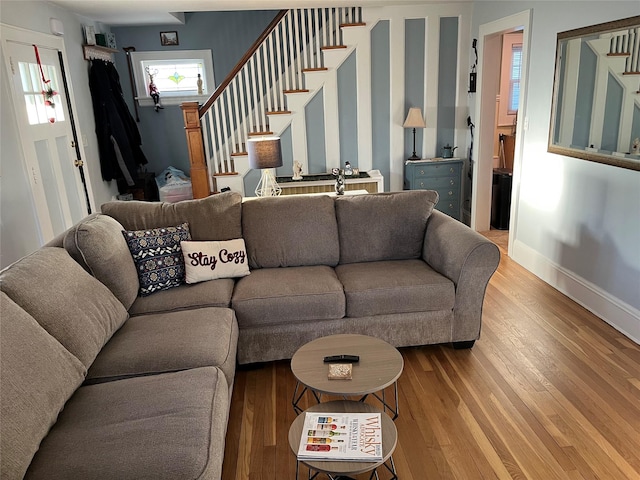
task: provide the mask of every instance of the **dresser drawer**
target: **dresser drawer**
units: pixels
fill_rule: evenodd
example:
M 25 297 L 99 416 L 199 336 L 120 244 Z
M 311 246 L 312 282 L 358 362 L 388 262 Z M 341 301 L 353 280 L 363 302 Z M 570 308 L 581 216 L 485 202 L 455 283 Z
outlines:
M 425 177 L 427 178 L 452 176 L 453 177 L 460 177 L 461 169 L 461 165 L 448 163 L 440 164 L 434 163 L 427 165 L 413 166 L 413 175 L 415 180 Z
M 441 197 L 435 207 L 439 211 L 459 220 L 460 220 L 460 204 L 457 198 L 452 199 L 446 198 Z
M 427 178 L 429 177 L 421 178 L 415 178 L 413 184 L 415 189 L 426 189 L 435 190 L 447 188 L 451 188 L 460 189 L 460 176 L 455 177 L 443 177 Z

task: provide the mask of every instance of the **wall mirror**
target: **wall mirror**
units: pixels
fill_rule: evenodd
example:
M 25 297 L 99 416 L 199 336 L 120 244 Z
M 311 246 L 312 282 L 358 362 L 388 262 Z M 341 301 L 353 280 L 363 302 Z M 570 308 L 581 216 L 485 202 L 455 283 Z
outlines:
M 636 170 L 640 169 L 640 16 L 615 21 L 558 33 L 557 38 L 555 74 L 548 148 L 549 152 Z

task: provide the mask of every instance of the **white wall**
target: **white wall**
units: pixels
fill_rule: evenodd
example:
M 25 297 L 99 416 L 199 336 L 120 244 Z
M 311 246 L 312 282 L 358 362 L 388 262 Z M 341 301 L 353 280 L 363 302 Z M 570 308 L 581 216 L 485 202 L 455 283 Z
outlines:
M 88 80 L 88 62 L 83 58 L 82 45 L 83 41 L 82 24 L 95 25 L 97 31 L 105 31 L 102 27 L 47 2 L 13 1 L 1 1 L 0 6 L 0 19 L 2 23 L 44 33 L 50 33 L 49 20 L 52 16 L 63 22 L 65 34 L 64 38 L 65 48 L 68 60 L 67 73 L 75 100 L 76 109 L 74 113 L 80 141 L 86 138 L 85 160 L 95 199 L 95 205 L 99 206 L 117 194 L 116 182 L 105 183 L 101 178 L 94 119 Z M 8 76 L 3 60 L 0 70 L 2 87 L 0 93 L 0 101 L 2 105 L 2 124 L 0 157 L 2 178 L 0 189 L 1 221 L 1 244 L 0 269 L 39 247 L 40 243 L 34 207 L 29 194 L 28 181 L 21 160 L 22 151 L 15 122 L 10 115 L 11 96 L 8 86 Z
M 637 15 L 639 4 L 635 1 L 599 1 L 517 2 L 475 2 L 472 35 L 476 39 L 481 25 L 530 8 L 532 12 L 529 65 L 529 76 L 525 118 L 519 119 L 529 124 L 524 133 L 520 191 L 516 214 L 510 227 L 516 230 L 510 256 L 536 274 L 636 340 L 640 340 L 640 172 L 547 153 L 547 148 L 554 69 L 556 36 L 558 32 Z

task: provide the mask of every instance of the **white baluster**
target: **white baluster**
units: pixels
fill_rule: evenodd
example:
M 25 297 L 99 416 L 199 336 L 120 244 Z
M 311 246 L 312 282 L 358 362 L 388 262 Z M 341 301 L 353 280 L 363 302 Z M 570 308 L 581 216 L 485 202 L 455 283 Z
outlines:
M 300 40 L 302 44 L 303 54 L 303 68 L 310 68 L 309 58 L 307 54 L 307 37 L 306 33 L 308 28 L 309 23 L 308 18 L 308 9 L 302 9 L 301 12 L 300 27 L 300 31 L 301 35 Z
M 241 86 L 240 91 L 240 95 L 241 113 L 243 129 L 243 140 L 245 147 L 240 149 L 243 151 L 246 151 L 246 142 L 248 138 L 248 129 L 247 124 L 251 117 L 250 113 L 247 109 L 245 100 L 248 94 L 248 88 L 246 80 L 246 64 L 238 74 L 239 84 Z M 244 72 L 244 78 L 242 77 Z
M 266 112 L 264 106 L 264 87 L 263 78 L 265 67 L 265 58 L 263 54 L 263 49 L 261 46 L 256 53 L 258 54 L 257 59 L 258 70 L 257 73 L 258 89 L 259 93 L 258 100 L 259 104 L 257 108 L 259 109 L 259 113 L 261 120 L 261 125 L 263 128 L 262 132 L 267 125 L 266 118 Z
M 287 32 L 289 44 L 289 48 L 287 52 L 285 63 L 287 70 L 287 76 L 290 80 L 287 90 L 293 90 L 298 89 L 297 85 L 296 76 L 296 70 L 295 66 L 296 56 L 294 46 L 293 21 L 292 11 L 290 10 L 287 14 Z
M 286 51 L 286 42 L 284 42 L 284 37 L 280 35 L 280 23 L 276 28 L 275 42 L 277 55 L 276 56 L 278 87 L 277 93 L 281 110 L 285 109 L 284 95 L 283 90 L 286 89 L 286 85 L 288 78 L 286 74 L 286 66 L 282 62 L 284 54 Z M 282 24 L 282 28 L 284 29 L 284 24 Z
M 239 95 L 240 86 L 239 77 L 236 75 L 232 83 L 234 84 L 233 88 L 234 92 L 234 110 L 236 121 L 236 135 L 237 147 L 234 143 L 234 154 L 243 150 L 242 146 L 244 139 L 242 134 L 241 123 Z
M 209 109 L 206 114 L 206 121 L 202 122 L 203 128 L 203 136 L 205 147 L 208 173 L 209 179 L 215 170 L 215 166 L 217 161 L 217 154 L 215 146 L 215 139 L 213 135 L 214 123 L 212 109 Z M 209 188 L 213 188 L 211 184 Z M 213 163 L 213 169 L 211 168 Z
M 302 89 L 304 84 L 303 80 L 302 71 L 304 67 L 302 55 L 302 50 L 300 42 L 300 32 L 301 32 L 299 15 L 297 11 L 294 11 L 294 15 L 295 27 L 294 31 L 295 39 L 295 51 L 294 55 L 297 60 L 297 67 L 298 85 L 299 89 Z
M 314 32 L 314 36 L 316 41 L 315 58 L 316 68 L 322 67 L 321 41 L 320 34 L 319 9 L 314 9 L 315 11 Z
M 255 54 L 249 59 L 249 74 L 251 82 L 251 97 L 253 101 L 253 105 L 252 105 L 255 121 L 254 127 L 253 131 L 259 131 L 260 121 L 258 109 L 258 93 L 256 80 L 255 75 Z
M 223 123 L 223 127 L 225 143 L 224 168 L 225 173 L 229 171 L 228 164 L 228 159 L 230 158 L 231 150 L 229 144 L 233 139 L 229 133 L 229 129 L 233 130 L 233 125 L 228 125 L 231 121 L 229 114 L 230 110 L 229 91 L 230 89 L 226 88 L 221 96 L 224 96 L 224 104 L 223 110 L 224 114 Z
M 220 114 L 221 106 L 221 97 L 219 97 L 214 104 L 213 107 L 216 111 L 216 128 L 215 128 L 218 140 L 218 152 L 219 152 L 217 160 L 217 172 L 222 174 L 222 158 L 224 145 L 222 135 L 222 129 L 221 112 Z
M 274 37 L 273 33 L 268 37 L 269 53 L 269 65 L 271 73 L 271 84 L 268 90 L 269 97 L 272 97 L 273 107 L 273 111 L 279 111 L 280 109 L 279 100 L 278 102 L 279 97 L 275 89 L 277 88 L 276 75 L 276 67 L 279 71 L 279 67 L 277 64 L 275 50 L 273 41 Z

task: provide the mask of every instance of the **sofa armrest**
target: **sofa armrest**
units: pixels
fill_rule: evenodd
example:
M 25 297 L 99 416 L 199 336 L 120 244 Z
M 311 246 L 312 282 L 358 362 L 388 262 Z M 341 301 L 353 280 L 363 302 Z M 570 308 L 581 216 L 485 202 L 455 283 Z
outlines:
M 452 337 L 452 342 L 472 341 L 479 338 L 483 303 L 486 287 L 491 277 L 498 267 L 500 256 L 499 247 L 465 225 L 438 211 L 434 210 L 428 220 L 423 249 L 423 259 L 433 268 L 454 282 L 456 291 Z

